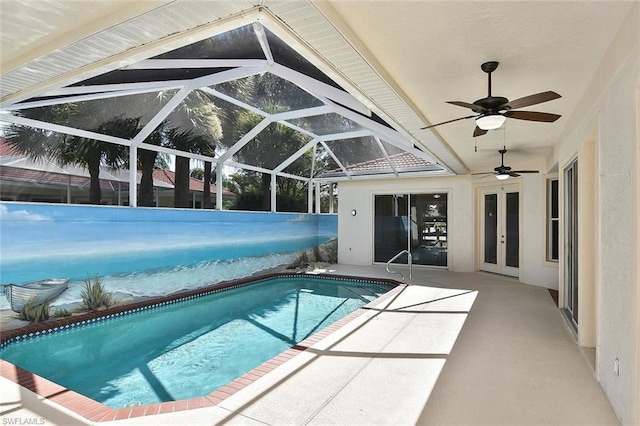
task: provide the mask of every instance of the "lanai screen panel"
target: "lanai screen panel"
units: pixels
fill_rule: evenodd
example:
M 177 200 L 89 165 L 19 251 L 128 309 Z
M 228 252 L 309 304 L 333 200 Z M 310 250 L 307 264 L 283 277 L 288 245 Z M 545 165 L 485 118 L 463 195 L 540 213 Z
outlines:
M 190 92 L 159 126 L 163 134 L 162 145 L 178 150 L 206 155 L 212 155 L 218 145 L 223 133 L 223 123 L 221 119 L 221 110 L 216 104 L 215 96 L 200 90 L 195 90 Z
M 232 81 L 221 83 L 211 87 L 217 91 L 270 114 L 311 108 L 324 105 L 322 101 L 296 85 L 271 73 L 264 73 Z
M 156 56 L 150 59 L 265 59 L 264 53 L 256 36 L 253 25 L 249 24 L 231 30 L 202 40 L 197 42 Z
M 365 128 L 357 123 L 337 113 L 328 113 L 330 114 L 325 114 L 300 118 L 288 120 L 289 122 L 313 133 L 317 135 L 331 135 L 341 133 L 363 130 Z
M 262 121 L 264 117 L 257 113 L 246 109 L 216 97 L 214 97 L 213 103 L 217 108 L 222 125 L 222 134 L 218 143 L 219 154 L 223 154 L 226 150 L 236 144 L 248 132 L 258 123 Z
M 442 169 L 438 166 L 428 161 L 409 152 L 403 150 L 383 140 L 380 140 L 381 144 L 389 156 L 389 160 L 394 172 L 401 173 L 418 172 L 430 170 L 437 171 Z
M 339 173 L 344 176 L 343 170 L 334 157 L 335 155 L 324 147 L 323 145 L 319 144 L 316 148 L 316 154 L 314 158 L 314 169 L 313 178 L 320 178 L 326 176 L 328 172 L 333 171 L 335 173 Z
M 167 90 L 127 95 L 113 96 L 100 99 L 80 100 L 31 108 L 26 108 L 15 112 L 16 115 L 43 122 L 128 139 L 133 138 L 166 104 L 177 92 L 177 90 Z
M 269 125 L 234 155 L 235 160 L 244 164 L 258 166 L 272 170 L 282 163 L 308 143 L 312 138 L 280 123 L 272 122 Z
M 377 172 L 388 172 L 392 170 L 390 165 L 381 149 L 373 137 L 363 137 L 361 138 L 356 138 L 332 141 L 328 141 L 326 144 L 336 156 L 339 161 L 346 167 L 347 171 L 357 174 L 369 174 Z
M 293 49 L 278 37 L 273 34 L 267 27 L 265 31 L 271 52 L 276 62 L 305 75 L 341 90 L 345 90 L 344 89 L 316 67 L 309 61 Z

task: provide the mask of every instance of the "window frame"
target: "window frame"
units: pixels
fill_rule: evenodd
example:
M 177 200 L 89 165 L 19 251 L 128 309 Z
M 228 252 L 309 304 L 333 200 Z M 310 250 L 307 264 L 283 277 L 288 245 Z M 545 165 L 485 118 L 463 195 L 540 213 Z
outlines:
M 546 191 L 546 250 L 545 257 L 547 262 L 559 263 L 559 228 L 560 224 L 559 199 L 559 178 L 557 177 L 547 178 Z M 553 215 L 554 207 L 554 202 L 556 215 Z M 554 251 L 554 245 L 556 257 L 553 257 Z M 554 182 L 555 184 L 555 199 L 554 196 Z

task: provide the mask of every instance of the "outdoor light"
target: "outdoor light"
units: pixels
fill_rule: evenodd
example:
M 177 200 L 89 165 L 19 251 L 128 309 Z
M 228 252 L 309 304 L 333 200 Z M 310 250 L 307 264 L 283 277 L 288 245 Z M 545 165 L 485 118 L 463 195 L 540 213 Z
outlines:
M 505 180 L 509 178 L 509 174 L 497 174 L 496 177 L 499 180 Z
M 476 119 L 476 123 L 479 128 L 483 130 L 492 130 L 500 128 L 502 126 L 506 119 L 503 115 L 499 114 L 488 115 L 482 116 Z

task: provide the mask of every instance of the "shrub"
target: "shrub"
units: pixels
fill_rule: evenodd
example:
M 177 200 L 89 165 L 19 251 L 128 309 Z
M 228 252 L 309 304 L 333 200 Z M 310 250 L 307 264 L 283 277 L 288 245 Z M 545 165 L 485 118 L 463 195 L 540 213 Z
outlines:
M 327 258 L 327 262 L 334 264 L 338 263 L 338 243 L 337 238 L 334 238 L 326 243 L 324 247 Z
M 303 267 L 308 265 L 309 263 L 309 259 L 306 251 L 302 251 L 294 262 L 294 265 L 298 267 Z
M 325 261 L 324 260 L 322 254 L 321 249 L 319 245 L 317 245 L 312 247 L 313 257 L 314 257 L 314 261 L 319 262 Z
M 48 320 L 50 316 L 50 301 L 47 299 L 44 303 L 40 304 L 36 304 L 34 299 L 27 302 L 24 306 L 23 310 L 15 316 L 20 320 L 27 321 L 35 323 Z
M 96 277 L 96 278 L 92 280 L 88 278 L 85 281 L 85 285 L 81 293 L 82 303 L 79 309 L 93 311 L 102 308 L 108 308 L 114 304 L 113 298 L 110 292 L 105 291 L 101 278 Z
M 70 316 L 73 314 L 68 310 L 64 308 L 57 308 L 51 315 L 51 317 L 58 318 Z

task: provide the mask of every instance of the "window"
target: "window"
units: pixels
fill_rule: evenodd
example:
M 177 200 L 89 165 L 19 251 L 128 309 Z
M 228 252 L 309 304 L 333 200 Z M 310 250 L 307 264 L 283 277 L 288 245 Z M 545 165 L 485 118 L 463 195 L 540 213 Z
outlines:
M 547 260 L 549 261 L 558 262 L 559 254 L 559 216 L 558 183 L 558 178 L 547 180 Z

